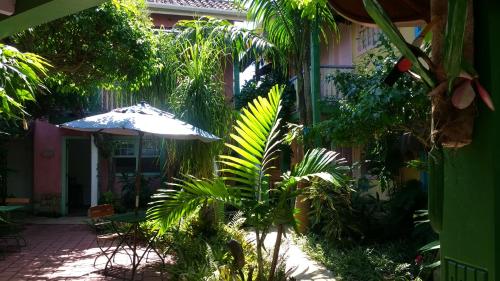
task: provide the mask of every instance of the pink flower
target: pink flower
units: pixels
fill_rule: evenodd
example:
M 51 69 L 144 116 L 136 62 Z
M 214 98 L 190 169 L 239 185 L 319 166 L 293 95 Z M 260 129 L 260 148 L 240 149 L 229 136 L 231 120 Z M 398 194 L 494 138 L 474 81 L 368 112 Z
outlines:
M 421 265 L 423 261 L 423 257 L 422 255 L 418 255 L 416 256 L 414 261 L 416 265 Z

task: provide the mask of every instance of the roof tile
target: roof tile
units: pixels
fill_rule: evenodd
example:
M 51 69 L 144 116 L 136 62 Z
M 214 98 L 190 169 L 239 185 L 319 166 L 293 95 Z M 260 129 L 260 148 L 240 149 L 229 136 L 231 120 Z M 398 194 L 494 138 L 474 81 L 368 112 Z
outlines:
M 204 8 L 208 8 L 222 10 L 232 10 L 237 11 L 238 9 L 234 1 L 222 0 L 147 0 L 148 3 L 160 4 L 169 5 L 174 5 L 191 7 Z

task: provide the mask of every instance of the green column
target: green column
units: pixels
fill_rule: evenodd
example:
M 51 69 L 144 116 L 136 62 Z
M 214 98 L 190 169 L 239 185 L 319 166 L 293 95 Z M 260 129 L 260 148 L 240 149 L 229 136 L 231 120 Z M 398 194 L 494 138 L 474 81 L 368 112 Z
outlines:
M 478 98 L 478 116 L 475 120 L 474 133 L 472 143 L 464 148 L 446 151 L 445 156 L 443 213 L 443 227 L 440 235 L 441 245 L 441 280 L 486 281 L 500 280 L 500 148 L 499 144 L 500 130 L 500 115 L 496 112 L 490 112 Z M 500 38 L 497 34 L 500 23 L 500 1 L 474 0 L 475 28 L 475 66 L 484 87 L 489 91 L 496 106 L 500 108 L 500 53 L 497 48 L 500 44 Z
M 320 96 L 320 44 L 319 19 L 317 14 L 312 23 L 311 34 L 311 72 L 311 92 L 312 114 L 312 123 L 315 124 L 320 121 L 319 100 Z

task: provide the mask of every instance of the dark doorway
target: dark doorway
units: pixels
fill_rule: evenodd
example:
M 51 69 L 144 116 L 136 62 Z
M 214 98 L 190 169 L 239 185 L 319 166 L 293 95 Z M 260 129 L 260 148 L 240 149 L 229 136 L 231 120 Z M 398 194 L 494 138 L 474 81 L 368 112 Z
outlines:
M 67 139 L 67 178 L 68 202 L 67 200 L 68 208 L 68 215 L 85 216 L 90 205 L 91 195 L 91 172 L 90 139 Z

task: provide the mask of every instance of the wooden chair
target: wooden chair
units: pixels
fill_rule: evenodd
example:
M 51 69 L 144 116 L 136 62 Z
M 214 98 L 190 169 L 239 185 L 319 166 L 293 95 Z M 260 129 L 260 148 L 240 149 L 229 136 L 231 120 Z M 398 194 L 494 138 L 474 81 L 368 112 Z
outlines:
M 96 241 L 97 245 L 101 251 L 101 254 L 96 257 L 94 261 L 94 266 L 95 266 L 97 259 L 103 255 L 109 260 L 110 256 L 110 251 L 113 246 L 115 241 L 119 238 L 119 234 L 113 231 L 111 223 L 107 218 L 115 214 L 114 209 L 112 205 L 108 204 L 94 206 L 89 208 L 88 215 L 91 220 L 92 226 L 96 232 Z

